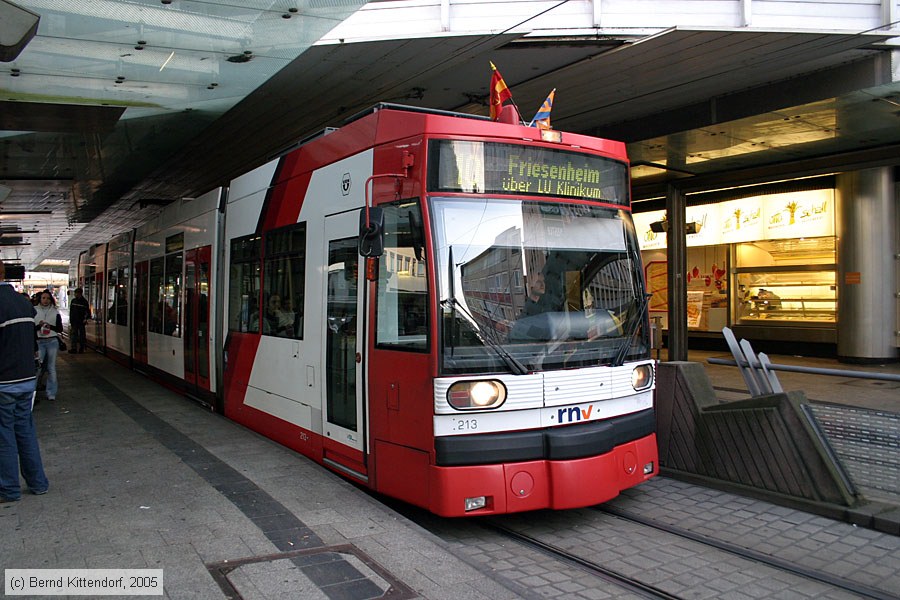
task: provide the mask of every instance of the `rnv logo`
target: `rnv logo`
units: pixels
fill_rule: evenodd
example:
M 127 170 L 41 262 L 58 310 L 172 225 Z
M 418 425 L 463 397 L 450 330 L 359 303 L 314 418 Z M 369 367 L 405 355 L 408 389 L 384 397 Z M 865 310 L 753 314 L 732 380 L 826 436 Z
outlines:
M 558 409 L 558 422 L 561 423 L 566 422 L 570 423 L 589 419 L 593 409 L 593 405 L 590 405 L 587 409 L 583 409 L 576 407 Z

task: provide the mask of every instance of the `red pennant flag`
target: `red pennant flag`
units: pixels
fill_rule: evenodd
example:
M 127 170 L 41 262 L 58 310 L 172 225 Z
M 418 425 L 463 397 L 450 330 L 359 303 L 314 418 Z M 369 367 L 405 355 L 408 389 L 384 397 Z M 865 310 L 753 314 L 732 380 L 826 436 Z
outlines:
M 504 101 L 512 98 L 511 93 L 502 76 L 492 62 L 490 64 L 493 71 L 490 86 L 490 116 L 491 120 L 496 121 L 499 117 L 502 105 Z

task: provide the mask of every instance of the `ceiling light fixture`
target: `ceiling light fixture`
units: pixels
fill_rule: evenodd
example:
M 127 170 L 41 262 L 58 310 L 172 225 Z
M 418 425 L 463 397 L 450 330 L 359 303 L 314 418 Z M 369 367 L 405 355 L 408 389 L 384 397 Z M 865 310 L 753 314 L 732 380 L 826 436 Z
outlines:
M 168 57 L 164 62 L 160 68 L 159 70 L 160 72 L 167 66 L 174 56 L 175 55 L 175 51 L 173 50 Z
M 249 50 L 245 50 L 242 54 L 231 56 L 226 59 L 229 62 L 236 63 L 240 63 L 249 62 L 253 57 L 253 52 Z

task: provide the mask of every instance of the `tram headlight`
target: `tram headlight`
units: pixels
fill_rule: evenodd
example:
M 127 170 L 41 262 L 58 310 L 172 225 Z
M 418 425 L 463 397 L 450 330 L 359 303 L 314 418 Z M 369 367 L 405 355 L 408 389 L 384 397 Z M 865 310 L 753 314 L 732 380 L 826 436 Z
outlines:
M 633 388 L 637 391 L 643 390 L 649 388 L 653 382 L 653 372 L 652 365 L 648 364 L 636 366 L 632 373 L 632 382 Z
M 475 381 L 460 381 L 451 385 L 447 393 L 448 404 L 458 410 L 478 410 L 499 408 L 506 400 L 506 389 L 502 382 L 494 380 L 477 380 Z

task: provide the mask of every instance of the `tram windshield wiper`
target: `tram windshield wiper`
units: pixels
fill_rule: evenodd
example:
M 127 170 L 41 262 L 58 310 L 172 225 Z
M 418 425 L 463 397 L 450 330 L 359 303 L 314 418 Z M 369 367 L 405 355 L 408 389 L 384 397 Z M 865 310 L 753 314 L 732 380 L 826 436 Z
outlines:
M 523 364 L 510 354 L 499 344 L 483 333 L 474 317 L 466 311 L 456 299 L 454 295 L 440 301 L 441 306 L 449 306 L 461 315 L 468 321 L 479 340 L 484 346 L 489 348 L 495 352 L 495 353 L 513 374 L 522 375 L 527 374 L 529 371 Z
M 629 349 L 631 346 L 634 338 L 639 329 L 640 325 L 644 320 L 651 296 L 651 294 L 644 294 L 644 296 L 638 313 L 631 322 L 627 333 L 617 351 L 611 366 L 617 367 L 623 365 Z

